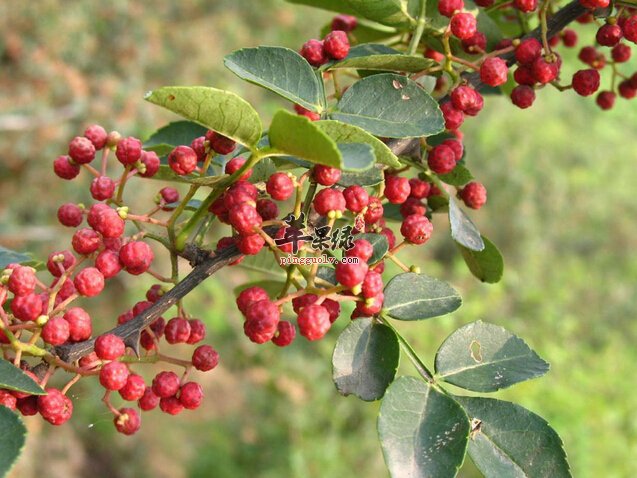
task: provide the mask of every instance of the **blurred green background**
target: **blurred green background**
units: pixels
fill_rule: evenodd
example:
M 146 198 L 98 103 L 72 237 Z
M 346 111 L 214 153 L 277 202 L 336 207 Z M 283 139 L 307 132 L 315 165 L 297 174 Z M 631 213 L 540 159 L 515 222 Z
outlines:
M 483 232 L 501 247 L 507 264 L 503 282 L 486 286 L 472 278 L 444 231 L 412 259 L 426 273 L 449 280 L 463 293 L 465 305 L 452 316 L 417 324 L 397 324 L 429 363 L 441 341 L 459 325 L 480 319 L 500 324 L 526 339 L 553 367 L 548 376 L 493 395 L 518 402 L 545 417 L 562 436 L 575 476 L 616 478 L 637 476 L 637 397 L 634 390 L 636 364 L 637 220 L 635 149 L 637 114 L 633 105 L 620 98 L 614 111 L 601 113 L 592 100 L 550 90 L 540 92 L 535 106 L 525 112 L 510 106 L 507 98 L 490 98 L 479 120 L 468 120 L 464 128 L 468 164 L 489 189 L 489 204 L 473 216 Z M 168 84 L 216 86 L 244 95 L 266 118 L 286 103 L 238 79 L 223 68 L 222 55 L 241 47 L 272 43 L 296 48 L 331 18 L 329 14 L 275 0 L 109 1 L 3 0 L 0 9 L 0 244 L 44 256 L 69 240 L 54 219 L 60 202 L 87 200 L 86 183 L 54 181 L 50 161 L 66 150 L 66 142 L 94 121 L 126 135 L 145 135 L 174 117 L 142 100 L 145 91 Z M 134 439 L 117 435 L 100 401 L 99 387 L 91 381 L 73 388 L 76 414 L 68 425 L 56 429 L 36 418 L 26 420 L 31 434 L 23 457 L 13 472 L 14 477 L 278 477 L 387 476 L 375 431 L 377 405 L 339 396 L 332 385 L 330 359 L 333 343 L 348 319 L 340 319 L 325 340 L 313 345 L 301 339 L 285 350 L 253 345 L 243 337 L 240 318 L 229 290 L 249 280 L 246 271 L 230 268 L 213 277 L 186 304 L 210 326 L 208 341 L 221 351 L 222 366 L 200 378 L 208 394 L 202 409 L 172 418 L 158 412 L 145 415 L 143 428 Z M 92 307 L 99 327 L 108 328 L 122 309 L 137 301 L 145 287 L 124 277 L 109 285 L 109 295 Z M 573 53 L 566 54 L 565 78 L 578 68 Z M 459 476 L 479 476 L 468 462 Z M 445 231 L 444 219 L 436 218 L 437 230 Z M 142 192 L 153 194 L 159 184 L 154 183 Z M 402 373 L 413 374 L 407 362 L 401 366 Z M 581 32 L 588 39 L 595 33 L 590 29 Z

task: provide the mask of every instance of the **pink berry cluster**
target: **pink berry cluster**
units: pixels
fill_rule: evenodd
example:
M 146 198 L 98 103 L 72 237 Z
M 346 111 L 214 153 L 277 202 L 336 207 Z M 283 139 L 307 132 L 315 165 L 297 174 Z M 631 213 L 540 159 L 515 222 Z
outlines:
M 340 15 L 335 17 L 332 23 L 332 31 L 326 35 L 323 40 L 311 39 L 304 43 L 299 53 L 314 67 L 319 67 L 331 60 L 339 61 L 347 57 L 350 49 L 350 42 L 347 34 L 355 29 L 357 25 L 357 18 L 344 15 Z
M 357 258 L 357 261 L 342 261 L 336 264 L 334 272 L 336 284 L 330 287 L 319 287 L 310 279 L 308 286 L 273 300 L 262 287 L 250 287 L 242 291 L 237 298 L 237 306 L 245 318 L 244 331 L 251 341 L 260 344 L 270 341 L 279 346 L 288 346 L 295 339 L 297 327 L 300 335 L 312 341 L 322 338 L 340 314 L 340 302 L 354 301 L 355 307 L 351 318 L 376 315 L 381 311 L 384 300 L 382 275 L 384 271 L 383 257 L 370 264 L 374 252 L 372 244 L 368 240 L 354 236 L 353 247 L 343 253 L 346 258 Z M 407 245 L 423 245 L 431 238 L 433 225 L 427 216 L 427 198 L 441 194 L 440 189 L 432 183 L 416 177 L 410 179 L 391 172 L 386 173 L 383 193 L 375 195 L 360 185 L 338 186 L 342 173 L 338 168 L 316 165 L 298 180 L 283 172 L 273 173 L 265 182 L 265 188 L 272 201 L 285 201 L 308 180 L 323 188 L 314 194 L 311 204 L 314 211 L 333 225 L 336 220 L 345 219 L 356 225 L 355 234 L 363 232 L 382 234 L 386 239 L 392 254 Z M 459 196 L 471 207 L 478 209 L 486 202 L 486 190 L 480 183 L 472 182 L 459 190 Z M 449 155 L 453 168 L 462 155 L 462 144 L 458 140 L 450 139 L 431 149 L 430 157 L 436 158 Z M 399 230 L 404 240 L 398 245 L 395 233 L 385 222 L 383 204 L 398 204 L 403 218 Z M 285 303 L 291 303 L 292 311 L 296 316 L 296 328 L 290 320 L 281 320 Z M 290 245 L 270 245 L 276 254 L 293 252 Z M 254 208 L 254 201 L 268 201 L 265 197 L 257 198 L 254 191 L 246 200 L 248 207 Z M 312 254 L 309 244 L 301 242 L 301 251 Z M 233 225 L 238 234 L 234 241 L 240 248 L 241 232 Z M 236 186 L 244 183 L 240 180 L 224 194 L 231 194 Z M 274 237 L 281 238 L 286 228 L 281 227 Z M 432 159 L 430 165 L 444 160 Z
M 52 424 L 62 424 L 72 415 L 72 402 L 66 395 L 76 379 L 57 389 L 48 384 L 56 368 L 81 376 L 96 375 L 105 391 L 104 402 L 114 416 L 115 427 L 124 434 L 132 434 L 141 426 L 139 410 L 147 411 L 156 407 L 172 415 L 198 407 L 202 399 L 202 387 L 188 379 L 192 370 L 207 371 L 218 365 L 218 354 L 210 345 L 200 345 L 206 334 L 204 323 L 188 316 L 182 303 L 178 304 L 176 316 L 167 321 L 161 316 L 141 331 L 139 342 L 144 356 L 137 359 L 129 343 L 112 331 L 96 336 L 93 352 L 72 363 L 65 363 L 55 353 L 55 349 L 93 338 L 93 322 L 87 310 L 73 303 L 77 298 L 99 296 L 108 280 L 122 273 L 137 277 L 144 274 L 160 281 L 149 288 L 145 297 L 101 329 L 130 322 L 158 301 L 178 278 L 165 278 L 151 267 L 155 253 L 148 242 L 170 246 L 171 223 L 189 197 L 173 187 L 160 188 L 148 212 L 133 211 L 124 199 L 124 188 L 138 177 L 152 177 L 163 166 L 154 151 L 144 151 L 140 140 L 106 132 L 98 126 L 90 126 L 84 136 L 72 139 L 68 154 L 55 160 L 54 173 L 65 179 L 74 179 L 83 168 L 94 177 L 89 190 L 96 203 L 89 205 L 66 203 L 57 210 L 60 224 L 73 229 L 70 249 L 51 253 L 46 266 L 53 278 L 50 285 L 40 282 L 32 268 L 15 264 L 5 268 L 2 281 L 3 304 L 11 293 L 12 299 L 2 310 L 2 340 L 6 345 L 5 358 L 24 368 L 49 393 L 40 397 L 24 397 L 24 407 L 14 391 L 2 393 L 15 399 L 15 407 L 40 414 Z M 293 281 L 295 291 L 288 287 L 275 298 L 259 287 L 249 287 L 238 294 L 237 305 L 245 319 L 244 332 L 251 341 L 260 344 L 271 341 L 278 346 L 288 346 L 298 334 L 311 341 L 324 337 L 340 314 L 342 301 L 354 303 L 353 318 L 378 314 L 384 303 L 384 261 L 388 256 L 409 271 L 394 255 L 404 246 L 426 244 L 433 232 L 427 198 L 443 195 L 441 183 L 433 183 L 427 176 L 407 178 L 401 172 L 387 169 L 381 186 L 369 189 L 358 185 L 340 186 L 342 170 L 317 164 L 299 177 L 283 171 L 274 172 L 261 182 L 251 182 L 252 164 L 239 153 L 233 157 L 235 142 L 210 130 L 187 145 L 178 145 L 166 156 L 167 166 L 177 175 L 190 177 L 207 174 L 215 154 L 225 156 L 225 184 L 213 190 L 209 204 L 202 205 L 206 218 L 219 221 L 215 232 L 222 233 L 221 225 L 229 226 L 229 234 L 216 241 L 216 253 L 232 245 L 243 254 L 230 265 L 240 263 L 247 254 L 292 254 L 291 244 L 276 245 L 275 240 L 284 237 L 289 226 L 280 219 L 279 207 L 312 211 L 333 227 L 338 220 L 354 224 L 352 245 L 334 267 L 334 283 L 329 283 L 317 276 L 317 266 L 304 269 L 305 286 Z M 461 158 L 463 147 L 459 139 L 447 139 L 427 151 L 430 175 L 451 172 Z M 181 376 L 170 370 L 160 371 L 150 383 L 132 369 L 145 362 L 161 362 L 184 369 Z M 477 182 L 458 189 L 459 196 L 471 207 L 480 208 L 486 200 L 486 190 Z M 397 244 L 396 234 L 386 222 L 384 208 L 388 204 L 399 206 L 402 221 L 398 229 L 404 240 Z M 384 235 L 390 253 L 373 259 L 374 247 L 370 241 L 355 236 L 364 232 Z M 36 377 L 23 357 L 36 352 L 52 365 L 44 376 Z M 196 347 L 188 361 L 165 354 L 165 346 L 184 343 Z M 109 157 L 114 151 L 121 174 L 117 180 L 107 176 Z M 111 404 L 116 392 L 124 402 L 137 402 L 137 407 L 125 406 L 117 408 Z M 300 242 L 301 254 L 316 255 L 308 240 Z M 96 152 L 102 150 L 101 165 L 95 166 Z M 295 320 L 281 319 L 291 311 Z M 154 232 L 158 229 L 167 232 L 167 237 Z M 72 168 L 75 174 L 60 174 Z
M 101 126 L 93 125 L 69 143 L 68 154 L 57 158 L 53 164 L 55 174 L 66 181 L 76 178 L 83 169 L 93 176 L 89 190 L 94 203 L 89 205 L 66 203 L 59 207 L 57 215 L 60 224 L 73 230 L 68 249 L 52 252 L 41 275 L 27 265 L 8 264 L 0 274 L 0 342 L 4 359 L 14 363 L 48 392 L 39 396 L 0 389 L 0 403 L 25 415 L 39 414 L 52 425 L 61 425 L 72 416 L 73 404 L 67 393 L 78 379 L 96 374 L 105 390 L 104 402 L 113 414 L 117 431 L 129 435 L 135 433 L 141 425 L 139 410 L 147 411 L 159 406 L 162 411 L 174 415 L 185 409 L 197 409 L 203 397 L 202 386 L 188 379 L 193 370 L 208 371 L 218 364 L 218 354 L 210 345 L 200 345 L 206 334 L 204 322 L 190 317 L 180 304 L 177 316 L 167 321 L 160 317 L 141 331 L 140 344 L 147 354 L 139 359 L 122 337 L 109 332 L 96 336 L 93 352 L 71 363 L 64 362 L 55 349 L 89 340 L 95 336 L 94 329 L 102 330 L 131 320 L 159 300 L 174 281 L 161 276 L 151 268 L 155 254 L 149 243 L 147 226 L 164 228 L 168 225 L 156 215 L 175 210 L 180 192 L 170 187 L 161 188 L 148 212 L 136 215 L 124 201 L 124 189 L 135 177 L 148 178 L 156 174 L 160 167 L 160 159 L 154 152 L 142 150 L 142 141 L 133 137 L 122 138 L 117 132 L 107 133 Z M 145 274 L 166 284 L 152 284 L 144 299 L 114 320 L 92 317 L 85 308 L 86 299 L 100 295 L 108 281 L 122 273 L 135 277 Z M 234 142 L 211 131 L 204 137 L 193 141 L 193 147 L 179 146 L 168 157 L 169 165 L 176 174 L 189 174 L 198 169 L 199 157 L 211 150 L 227 153 L 234 149 Z M 171 371 L 163 371 L 149 384 L 133 370 L 142 364 L 160 362 L 183 369 L 181 376 Z M 188 344 L 196 347 L 187 361 L 160 352 L 163 340 L 168 344 Z M 60 389 L 49 385 L 58 370 L 75 375 Z M 111 403 L 113 391 L 125 402 L 137 402 L 137 407 L 125 406 L 117 410 Z M 118 180 L 109 177 L 109 157 L 114 154 L 120 173 Z M 39 277 L 48 272 L 49 278 Z
M 619 66 L 629 61 L 631 57 L 631 46 L 626 42 L 637 43 L 637 9 L 623 9 L 620 14 L 608 17 L 596 32 L 596 45 L 587 45 L 581 48 L 577 58 L 589 67 L 578 71 L 574 75 L 572 81 L 572 87 L 579 95 L 588 96 L 598 91 L 600 87 L 600 73 L 604 68 L 611 70 L 611 87 L 599 92 L 596 97 L 596 103 L 602 110 L 608 110 L 612 108 L 618 95 L 625 99 L 631 99 L 637 96 L 637 71 L 628 76 L 620 72 Z M 593 2 L 595 6 L 589 6 L 588 2 L 581 2 L 589 8 L 604 8 L 608 7 L 608 2 Z M 590 23 L 594 21 L 594 17 L 589 13 L 577 19 L 581 23 Z M 604 52 L 605 47 L 610 49 L 610 59 Z M 605 7 L 597 7 L 597 3 L 602 4 L 606 3 Z
M 333 20 L 331 26 L 331 32 L 327 34 L 323 40 L 311 39 L 301 46 L 300 53 L 308 62 L 312 66 L 317 68 L 327 63 L 331 60 L 338 61 L 347 57 L 350 49 L 350 41 L 347 35 L 357 27 L 357 18 L 347 15 L 337 15 Z M 308 117 L 310 120 L 315 121 L 320 119 L 320 115 L 314 112 L 310 111 L 299 105 L 295 105 L 295 109 L 298 114 Z
M 479 72 L 481 82 L 494 88 L 508 82 L 510 65 L 500 56 L 513 52 L 514 68 L 511 76 L 516 84 L 510 94 L 512 103 L 522 109 L 529 108 L 535 101 L 536 91 L 550 84 L 561 90 L 571 89 L 580 96 L 590 96 L 597 93 L 596 102 L 601 109 L 611 109 L 618 95 L 628 100 L 637 96 L 637 72 L 627 77 L 617 68 L 631 58 L 631 48 L 626 42 L 637 43 L 637 15 L 635 9 L 619 7 L 615 15 L 607 17 L 598 29 L 595 38 L 597 45 L 584 46 L 579 53 L 579 58 L 588 68 L 579 70 L 573 74 L 570 83 L 562 83 L 560 76 L 562 63 L 561 56 L 555 50 L 561 41 L 566 48 L 575 48 L 579 37 L 574 30 L 566 28 L 553 37 L 513 39 L 504 38 L 489 52 L 486 35 L 478 30 L 475 16 L 463 11 L 464 0 L 441 0 L 438 5 L 439 14 L 451 18 L 444 36 L 457 38 L 465 52 L 478 58 L 473 62 L 454 57 L 452 50 L 441 52 L 429 47 L 425 48 L 424 55 L 443 64 L 464 67 Z M 448 130 L 457 130 L 467 116 L 475 116 L 482 107 L 482 98 L 477 91 L 469 92 L 468 87 L 461 83 L 451 88 L 451 101 L 441 104 Z M 509 6 L 525 14 L 538 11 L 538 0 L 516 0 L 498 8 L 505 9 Z M 609 0 L 580 0 L 583 6 L 592 10 L 609 7 Z M 600 91 L 601 81 L 600 73 L 606 66 L 610 66 L 610 89 Z M 590 11 L 576 20 L 581 23 L 599 22 Z M 445 75 L 438 78 L 437 91 L 447 92 Z M 493 7 L 493 0 L 482 0 L 475 2 L 480 8 Z M 609 59 L 600 48 L 611 48 Z

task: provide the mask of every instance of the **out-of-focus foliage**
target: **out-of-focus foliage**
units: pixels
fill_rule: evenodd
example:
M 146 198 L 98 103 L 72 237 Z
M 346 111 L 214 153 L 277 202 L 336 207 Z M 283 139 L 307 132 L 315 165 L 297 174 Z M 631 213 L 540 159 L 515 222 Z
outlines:
M 438 344 L 459 325 L 483 318 L 523 336 L 552 367 L 546 379 L 522 384 L 492 396 L 513 400 L 545 417 L 563 437 L 575 476 L 621 478 L 637 474 L 637 398 L 632 391 L 637 351 L 636 295 L 637 291 L 637 261 L 632 259 L 637 227 L 635 132 L 631 129 L 637 120 L 635 105 L 621 100 L 611 112 L 602 114 L 592 102 L 571 93 L 544 92 L 531 110 L 521 111 L 509 106 L 507 98 L 489 98 L 479 121 L 468 121 L 464 129 L 474 171 L 489 189 L 489 205 L 473 216 L 483 232 L 501 248 L 507 263 L 503 281 L 496 285 L 481 284 L 471 276 L 454 246 L 440 236 L 413 260 L 429 274 L 449 281 L 463 293 L 464 306 L 452 316 L 425 324 L 399 324 L 423 357 L 433 357 Z M 93 121 L 126 134 L 144 135 L 174 117 L 141 99 L 147 90 L 170 84 L 215 86 L 240 93 L 268 117 L 282 101 L 239 80 L 223 68 L 222 55 L 241 47 L 269 44 L 296 48 L 330 19 L 328 14 L 274 0 L 235 0 L 64 2 L 60 0 L 8 1 L 0 2 L 0 244 L 45 255 L 61 243 L 62 228 L 54 222 L 58 203 L 82 200 L 78 187 L 52 180 L 50 161 L 63 152 L 68 139 Z M 228 292 L 248 279 L 247 272 L 229 268 L 208 281 L 190 300 L 191 308 L 210 325 L 210 340 L 222 354 L 222 367 L 203 379 L 208 398 L 200 411 L 172 418 L 158 412 L 146 416 L 141 432 L 132 439 L 114 434 L 109 416 L 96 406 L 100 396 L 98 386 L 74 388 L 77 417 L 60 430 L 27 419 L 31 432 L 25 453 L 13 475 L 26 478 L 38 476 L 272 477 L 387 476 L 373 425 L 378 405 L 339 396 L 331 383 L 331 348 L 346 319 L 318 345 L 299 340 L 287 350 L 254 346 L 243 337 L 239 315 Z M 111 285 L 99 319 L 105 328 L 143 293 L 122 280 Z M 566 59 L 565 75 L 579 68 L 574 57 Z M 478 474 L 467 465 L 459 476 L 474 478 Z M 443 217 L 436 216 L 437 226 L 444 230 Z

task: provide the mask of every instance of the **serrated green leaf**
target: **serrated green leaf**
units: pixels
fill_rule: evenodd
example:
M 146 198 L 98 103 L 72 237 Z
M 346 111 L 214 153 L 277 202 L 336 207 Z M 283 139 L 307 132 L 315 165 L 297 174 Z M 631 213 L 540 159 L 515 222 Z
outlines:
M 405 219 L 400 212 L 400 205 L 391 203 L 383 204 L 383 218 L 387 220 L 401 222 Z
M 331 114 L 332 119 L 337 120 L 360 127 L 372 134 L 383 137 L 400 138 L 428 136 L 438 133 L 444 129 L 444 119 L 436 101 L 413 81 L 403 76 L 389 73 L 382 73 L 365 78 L 355 83 L 344 93 L 337 106 L 337 110 Z
M 349 172 L 355 175 L 364 173 L 372 168 L 376 161 L 373 149 L 370 145 L 363 143 L 344 143 L 336 145 L 341 157 L 341 166 L 338 168 L 345 172 Z M 286 163 L 290 163 L 304 168 L 311 169 L 314 165 L 312 162 L 290 156 L 280 156 L 274 161 L 280 165 Z
M 549 370 L 549 364 L 542 359 L 520 338 L 503 328 L 493 324 L 478 321 L 466 325 L 452 333 L 443 343 L 436 354 L 435 367 L 437 375 L 447 382 L 469 390 L 481 392 L 491 392 L 508 387 L 520 382 L 542 376 Z
M 486 248 L 479 231 L 475 225 L 453 198 L 448 197 L 449 207 L 449 216 L 452 238 L 458 243 L 471 250 L 477 251 L 481 251 Z
M 369 233 L 361 233 L 354 236 L 354 240 L 360 239 L 364 239 L 371 243 L 373 250 L 373 254 L 367 262 L 370 264 L 374 264 L 380 261 L 385 255 L 389 249 L 389 244 L 387 239 L 385 235 L 381 234 Z
M 6 389 L 24 392 L 34 395 L 46 395 L 44 391 L 32 378 L 25 374 L 22 370 L 5 360 L 0 360 L 0 389 Z
M 481 236 L 486 247 L 481 251 L 475 251 L 467 248 L 459 244 L 457 244 L 465 262 L 472 274 L 483 282 L 492 283 L 496 283 L 500 281 L 502 277 L 504 269 L 504 260 L 499 250 L 490 240 L 483 236 Z
M 195 211 L 201 206 L 202 202 L 202 201 L 197 199 L 193 199 L 189 201 L 188 202 L 185 207 L 185 210 L 190 211 Z M 176 202 L 170 203 L 163 206 L 167 209 L 172 210 L 178 207 L 181 203 L 182 202 L 178 201 Z
M 353 47 L 346 58 L 340 61 L 331 63 L 324 67 L 328 70 L 333 69 L 350 68 L 385 71 L 406 72 L 419 72 L 425 70 L 433 64 L 433 60 L 421 56 L 407 55 L 384 45 L 364 44 Z
M 432 94 L 435 88 L 437 82 L 437 78 L 432 75 L 428 75 L 419 77 L 415 80 L 427 93 Z
M 30 260 L 22 262 L 21 265 L 30 267 L 36 270 L 37 271 L 41 271 L 45 269 L 46 269 L 46 263 L 42 261 L 35 259 L 30 258 Z
M 154 151 L 160 156 L 169 154 L 176 146 L 183 145 L 190 145 L 193 139 L 205 135 L 208 129 L 192 121 L 177 121 L 170 123 L 159 129 L 148 138 L 144 143 L 144 149 L 150 151 Z
M 317 278 L 321 279 L 333 285 L 337 285 L 337 282 L 334 268 L 326 266 L 320 266 L 317 271 Z
M 228 176 L 227 175 L 211 176 L 200 177 L 200 176 L 192 174 L 185 176 L 178 175 L 167 165 L 161 164 L 156 174 L 149 179 L 151 179 L 188 184 L 196 184 L 202 186 L 213 186 L 221 180 Z
M 398 34 L 397 28 L 395 28 L 369 22 L 363 23 L 365 20 L 357 22 L 358 24 L 354 31 L 349 33 L 349 36 L 352 42 L 356 44 L 364 44 L 382 41 Z M 331 22 L 323 27 L 320 32 L 320 37 L 324 38 L 327 34 L 331 32 Z
M 455 397 L 472 421 L 474 430 L 470 439 L 468 452 L 473 462 L 486 478 L 570 478 L 571 474 L 562 441 L 553 428 L 540 416 L 516 404 L 495 399 L 474 397 Z
M 395 319 L 409 321 L 422 320 L 445 315 L 454 311 L 461 306 L 462 300 L 458 292 L 445 282 L 422 274 L 407 272 L 398 275 L 391 279 L 385 288 L 383 313 Z
M 339 168 L 343 168 L 343 159 L 336 143 L 313 122 L 303 116 L 280 110 L 274 115 L 269 131 L 269 138 L 271 146 L 284 153 L 310 162 Z
M 362 172 L 368 170 L 375 164 L 376 160 L 372 146 L 364 143 L 342 143 L 337 145 L 338 148 L 342 156 L 342 170 L 353 172 Z
M 394 379 L 399 362 L 400 349 L 397 337 L 394 331 L 385 325 L 374 323 L 371 318 L 358 318 L 350 323 L 340 335 L 337 341 L 332 358 L 333 372 L 333 379 L 337 389 L 343 396 L 353 394 L 364 401 L 373 401 L 382 398 L 388 386 Z
M 234 288 L 233 292 L 235 296 L 238 296 L 240 292 L 248 288 L 253 287 L 259 287 L 265 290 L 268 294 L 271 299 L 274 299 L 279 292 L 283 289 L 285 283 L 284 281 L 268 280 L 260 280 L 241 285 Z
M 157 89 L 146 94 L 145 99 L 152 103 L 163 107 L 185 118 L 217 132 L 247 146 L 254 147 L 261 137 L 262 123 L 257 113 L 250 104 L 234 93 L 213 88 L 200 86 L 192 87 L 171 86 Z
M 242 261 L 236 266 L 242 268 L 276 277 L 280 277 L 285 278 L 285 271 L 280 266 L 273 254 L 268 251 L 264 251 L 256 255 L 249 256 L 245 256 L 243 261 Z
M 376 159 L 379 163 L 387 165 L 394 168 L 398 168 L 402 166 L 398 159 L 387 145 L 363 129 L 356 126 L 333 120 L 324 120 L 315 122 L 316 125 L 336 142 L 340 144 L 345 143 L 366 143 L 373 147 Z
M 26 438 L 26 428 L 16 413 L 3 406 L 0 406 L 0 476 L 5 476 L 11 468 L 20 455 L 24 446 Z
M 366 57 L 372 55 L 383 55 L 402 54 L 402 52 L 383 44 L 375 43 L 369 43 L 365 44 L 360 44 L 352 47 L 347 55 L 346 59 L 352 59 L 362 57 Z M 327 64 L 331 66 L 332 64 L 337 63 L 333 61 Z
M 249 179 L 251 183 L 265 182 L 270 176 L 278 171 L 278 169 L 275 164 L 272 158 L 262 158 L 252 169 L 252 173 Z
M 437 31 L 441 31 L 449 25 L 449 19 L 443 16 L 439 13 L 438 6 L 439 0 L 427 0 L 426 10 L 427 26 L 428 29 Z
M 201 186 L 213 186 L 229 176 L 225 174 L 222 174 L 217 176 L 193 177 L 186 177 L 186 182 L 191 184 L 195 184 Z
M 226 56 L 224 60 L 225 66 L 239 77 L 245 80 L 270 90 L 279 95 L 312 111 L 320 113 L 324 110 L 321 99 L 319 80 L 315 75 L 312 66 L 300 55 L 291 49 L 280 47 L 261 46 L 254 48 L 246 48 L 238 50 Z
M 384 180 L 384 176 L 382 170 L 376 167 L 360 172 L 343 172 L 337 184 L 341 186 L 346 187 L 353 185 L 359 185 L 364 187 L 369 186 L 373 186 L 379 184 Z
M 290 3 L 306 5 L 327 10 L 359 16 L 385 25 L 395 26 L 408 24 L 413 21 L 414 8 L 408 8 L 406 0 L 285 0 Z
M 34 260 L 29 254 L 21 253 L 0 246 L 0 271 L 8 265 L 12 263 L 16 263 L 20 264 L 28 262 Z
M 382 401 L 378 418 L 378 430 L 385 461 L 393 478 L 454 478 L 465 459 L 470 427 L 469 419 L 463 409 L 455 400 L 424 382 L 412 377 L 400 377 L 388 388 Z
M 156 174 L 151 177 L 151 179 L 174 182 L 189 183 L 189 179 L 193 178 L 193 177 L 177 175 L 168 165 L 162 164 L 159 168 Z
M 431 196 L 427 198 L 427 205 L 431 208 L 432 212 L 443 212 L 448 210 L 449 201 L 447 197 L 440 195 L 435 196 Z
M 353 8 L 349 6 L 347 0 L 286 0 L 288 3 L 304 5 L 331 11 L 341 13 L 352 15 L 356 15 L 357 13 Z
M 486 36 L 487 42 L 487 48 L 489 52 L 503 37 L 502 32 L 497 23 L 490 17 L 488 13 L 481 9 L 477 15 L 477 25 L 478 31 L 482 32 Z
M 457 186 L 462 186 L 466 184 L 472 180 L 473 176 L 469 170 L 465 166 L 461 164 L 456 164 L 455 168 L 450 173 L 446 174 L 439 174 L 438 177 L 444 182 L 450 185 Z

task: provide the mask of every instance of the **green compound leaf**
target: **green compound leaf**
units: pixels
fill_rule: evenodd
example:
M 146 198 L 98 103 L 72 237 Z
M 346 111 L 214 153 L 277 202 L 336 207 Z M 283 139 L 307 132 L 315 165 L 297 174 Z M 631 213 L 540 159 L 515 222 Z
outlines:
M 337 341 L 332 358 L 333 372 L 333 379 L 339 393 L 346 395 L 354 394 L 359 398 L 366 401 L 373 401 L 382 398 L 388 386 L 394 379 L 399 362 L 400 350 L 398 339 L 393 330 L 385 325 L 374 323 L 371 318 L 358 318 L 350 323 L 340 335 Z
M 176 146 L 183 145 L 190 145 L 193 139 L 205 135 L 208 129 L 192 121 L 178 121 L 170 123 L 154 132 L 146 141 L 143 146 L 145 150 L 156 152 L 160 156 L 168 155 Z
M 389 244 L 387 239 L 385 235 L 381 234 L 369 233 L 362 233 L 354 236 L 353 240 L 364 239 L 371 243 L 373 250 L 373 254 L 367 262 L 370 264 L 374 264 L 382 260 L 385 255 L 389 249 Z
M 269 132 L 270 145 L 283 153 L 317 164 L 321 164 L 339 168 L 343 168 L 343 158 L 336 143 L 315 124 L 305 117 L 281 110 L 274 115 Z
M 402 273 L 391 279 L 385 288 L 384 293 L 385 297 L 383 313 L 395 319 L 409 321 L 422 320 L 445 315 L 458 309 L 462 305 L 462 300 L 458 292 L 447 283 L 423 274 L 409 273 Z
M 35 395 L 46 395 L 45 391 L 30 377 L 23 372 L 22 370 L 5 360 L 0 360 L 0 389 L 6 389 L 24 392 Z
M 361 128 L 335 120 L 324 120 L 315 122 L 319 128 L 336 142 L 340 144 L 355 143 L 362 143 L 369 144 L 373 148 L 376 159 L 379 163 L 387 165 L 394 168 L 398 168 L 402 166 L 398 159 L 387 145 Z
M 353 47 L 346 58 L 340 61 L 326 65 L 326 69 L 354 68 L 358 69 L 403 72 L 417 72 L 425 70 L 433 64 L 433 60 L 418 56 L 407 55 L 397 50 L 384 46 L 386 45 L 364 44 Z
M 389 73 L 382 73 L 365 78 L 353 84 L 343 95 L 337 106 L 337 110 L 331 114 L 332 119 L 357 126 L 376 136 L 394 138 L 402 138 L 428 136 L 441 132 L 444 128 L 444 119 L 436 101 L 413 81 L 403 76 Z
M 488 283 L 496 283 L 500 281 L 502 277 L 504 269 L 504 260 L 499 250 L 488 238 L 481 236 L 485 246 L 482 251 L 475 251 L 467 248 L 459 244 L 457 244 L 465 262 L 473 275 L 482 281 Z
M 443 343 L 436 354 L 435 369 L 438 376 L 446 382 L 469 390 L 481 392 L 493 392 L 520 382 L 542 376 L 549 370 L 549 364 L 542 359 L 520 338 L 503 328 L 493 324 L 478 321 L 463 326 L 450 335 Z
M 0 476 L 5 476 L 11 468 L 20 455 L 24 446 L 26 438 L 26 428 L 16 413 L 3 406 L 0 406 Z
M 451 236 L 457 243 L 473 251 L 482 251 L 485 246 L 479 231 L 475 225 L 453 198 L 448 197 L 449 213 L 449 217 L 451 229 Z
M 245 48 L 234 52 L 226 56 L 224 60 L 225 66 L 239 77 L 245 80 L 270 90 L 279 95 L 312 111 L 319 113 L 323 111 L 319 81 L 316 76 L 312 67 L 301 55 L 291 49 L 280 47 L 261 46 L 254 48 Z
M 209 87 L 186 87 L 172 86 L 159 88 L 148 93 L 145 98 L 149 102 L 163 107 L 189 120 L 220 133 L 244 145 L 252 147 L 256 146 L 261 136 L 262 124 L 258 115 L 251 105 L 234 93 Z
M 461 404 L 472 421 L 472 430 L 468 452 L 473 462 L 486 478 L 570 478 L 571 474 L 562 441 L 558 435 L 543 418 L 516 404 L 495 399 L 472 397 L 456 397 L 457 401 Z
M 411 377 L 400 377 L 390 385 L 381 403 L 377 426 L 385 461 L 393 478 L 451 478 L 455 477 L 464 460 L 470 431 L 470 422 L 462 407 L 451 397 L 437 390 L 421 380 Z
M 358 16 L 386 25 L 394 26 L 399 25 L 407 25 L 412 21 L 415 14 L 414 2 L 411 0 L 408 2 L 404 0 L 286 0 L 290 3 L 305 5 L 332 11 Z

